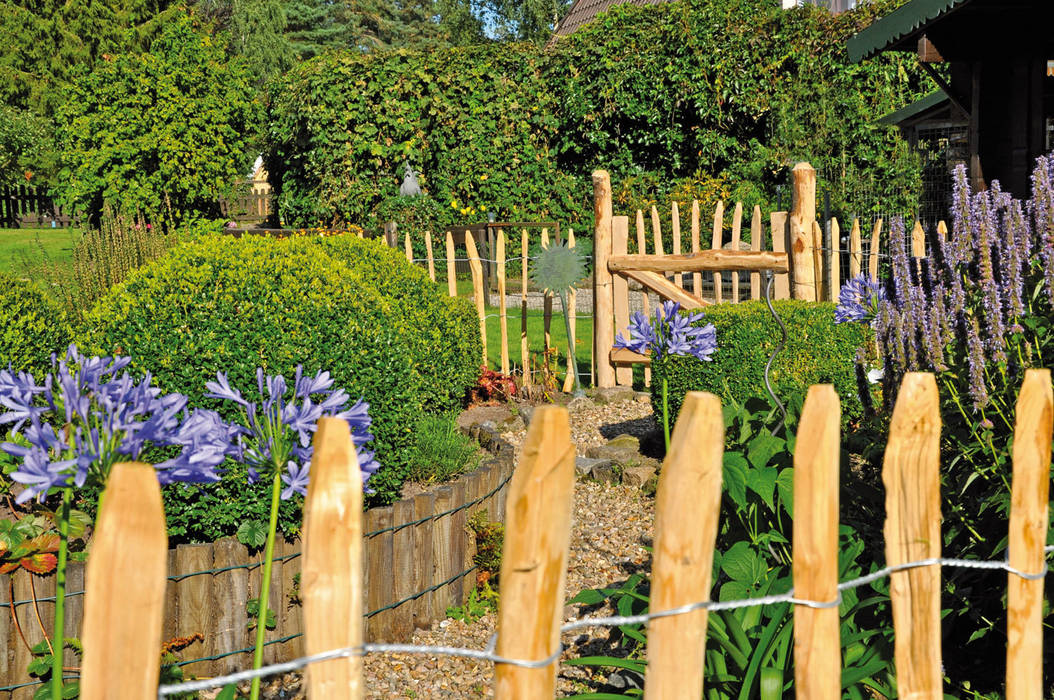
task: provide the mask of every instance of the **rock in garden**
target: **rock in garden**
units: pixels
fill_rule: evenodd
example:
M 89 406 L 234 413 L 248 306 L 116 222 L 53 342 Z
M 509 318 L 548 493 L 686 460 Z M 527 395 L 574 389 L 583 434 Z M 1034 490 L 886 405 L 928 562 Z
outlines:
M 641 489 L 645 486 L 650 479 L 656 475 L 656 467 L 644 465 L 645 466 L 635 466 L 625 467 L 622 471 L 622 484 L 628 486 Z
M 589 448 L 586 453 L 587 457 L 598 459 L 607 459 L 624 466 L 634 466 L 641 463 L 640 446 L 638 438 L 623 434 L 611 440 L 606 444 Z
M 567 405 L 568 412 L 574 413 L 583 410 L 587 410 L 595 407 L 595 402 L 584 396 L 574 397 Z
M 608 460 L 603 460 L 604 463 L 592 467 L 590 474 L 592 478 L 601 483 L 614 484 L 618 483 L 619 477 L 614 465 Z
M 594 468 L 600 466 L 614 466 L 613 461 L 606 459 L 593 459 L 593 458 L 577 456 L 575 462 L 575 467 L 576 475 L 581 476 L 589 476 Z
M 610 388 L 604 388 L 596 390 L 596 399 L 597 403 L 608 404 L 634 400 L 636 391 L 629 387 L 612 387 Z

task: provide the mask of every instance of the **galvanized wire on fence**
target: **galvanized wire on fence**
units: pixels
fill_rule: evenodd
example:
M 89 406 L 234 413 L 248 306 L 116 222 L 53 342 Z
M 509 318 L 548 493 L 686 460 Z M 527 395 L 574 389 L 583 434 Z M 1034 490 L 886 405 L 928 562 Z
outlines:
M 672 609 L 629 616 L 589 617 L 566 622 L 560 629 L 561 633 L 595 627 L 615 627 L 646 623 L 650 620 L 685 614 L 699 610 L 717 611 L 778 604 L 798 605 L 820 609 L 838 607 L 842 601 L 842 592 L 867 585 L 896 573 L 928 566 L 1005 571 L 1026 580 L 1039 580 L 1048 574 L 1046 563 L 1040 572 L 1023 572 L 1002 561 L 967 560 L 950 558 L 927 558 L 884 568 L 838 584 L 838 598 L 827 601 L 815 601 L 796 598 L 792 589 L 782 594 L 732 601 L 699 601 Z M 157 697 L 161 699 L 171 695 L 220 687 L 253 679 L 297 670 L 317 662 L 375 653 L 404 653 L 467 658 L 527 668 L 543 668 L 558 661 L 564 650 L 561 644 L 549 657 L 538 660 L 504 658 L 494 652 L 496 638 L 495 634 L 485 649 L 403 644 L 364 644 L 360 646 L 332 650 L 253 670 L 239 672 L 214 678 L 160 686 Z M 1046 546 L 1043 551 L 1049 555 L 1054 550 L 1054 546 Z

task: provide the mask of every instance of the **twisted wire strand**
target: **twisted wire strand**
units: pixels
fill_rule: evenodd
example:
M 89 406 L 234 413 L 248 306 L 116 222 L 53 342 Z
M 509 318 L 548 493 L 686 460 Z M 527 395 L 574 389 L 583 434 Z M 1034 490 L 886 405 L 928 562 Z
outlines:
M 1047 563 L 1040 572 L 1023 572 L 1004 561 L 966 560 L 962 559 L 935 557 L 885 567 L 869 574 L 843 582 L 838 585 L 838 598 L 830 601 L 818 601 L 796 598 L 793 589 L 781 594 L 731 601 L 699 601 L 672 609 L 629 616 L 589 617 L 569 621 L 560 627 L 561 634 L 588 627 L 614 627 L 646 623 L 651 620 L 685 614 L 699 610 L 718 611 L 777 604 L 799 605 L 817 609 L 837 608 L 842 603 L 842 592 L 864 586 L 899 572 L 935 565 L 944 567 L 986 570 L 1001 570 L 1026 580 L 1040 580 L 1049 572 Z M 300 669 L 317 662 L 375 653 L 398 653 L 421 654 L 467 658 L 531 669 L 543 668 L 558 661 L 564 650 L 562 643 L 548 658 L 536 660 L 506 658 L 495 653 L 497 634 L 491 637 L 486 648 L 479 650 L 455 647 L 402 644 L 364 644 L 360 646 L 332 650 L 282 663 L 214 678 L 159 686 L 158 699 L 175 694 L 221 687 L 230 684 Z M 1044 554 L 1054 553 L 1054 546 L 1045 546 Z

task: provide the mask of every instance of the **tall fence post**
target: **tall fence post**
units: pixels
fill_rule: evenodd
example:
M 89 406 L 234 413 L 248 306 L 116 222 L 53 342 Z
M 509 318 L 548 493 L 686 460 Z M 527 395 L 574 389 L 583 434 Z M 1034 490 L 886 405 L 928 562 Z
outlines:
M 653 612 L 673 609 L 709 598 L 714 549 L 720 509 L 724 428 L 720 400 L 710 393 L 690 392 L 686 395 L 660 475 L 656 500 L 655 533 L 650 607 Z M 702 696 L 704 656 L 708 615 L 704 608 L 684 614 L 649 620 L 645 693 L 646 700 L 668 700 Z
M 887 515 L 885 530 L 887 566 L 941 557 L 939 475 L 940 422 L 938 393 L 934 375 L 927 373 L 907 373 L 902 381 L 892 417 L 883 468 Z M 941 572 L 938 564 L 891 573 L 890 592 L 894 624 L 896 677 L 899 697 L 917 700 L 942 700 L 940 609 Z
M 830 243 L 830 247 L 828 259 L 828 270 L 827 274 L 828 282 L 828 299 L 831 301 L 837 301 L 841 287 L 840 248 L 840 226 L 837 218 L 831 218 L 830 223 L 829 237 Z
M 784 211 L 771 212 L 770 219 L 770 226 L 773 252 L 787 252 L 790 246 L 789 235 L 788 214 Z M 793 261 L 791 261 L 791 275 L 777 275 L 773 283 L 774 299 L 790 299 L 791 276 L 793 275 Z
M 558 650 L 569 544 L 575 453 L 571 440 L 567 409 L 556 406 L 540 406 L 534 413 L 524 444 L 521 458 L 509 486 L 506 516 L 506 532 L 501 569 L 502 594 L 499 608 L 496 653 L 502 657 L 542 661 Z M 556 665 L 555 661 L 545 667 L 530 668 L 498 663 L 495 670 L 495 699 L 500 700 L 538 700 L 555 697 Z
M 1026 373 L 1017 404 L 1013 446 L 1013 474 L 1008 546 L 1008 564 L 1018 571 L 1037 574 L 1043 571 L 1045 562 L 1044 547 L 1047 538 L 1052 427 L 1054 423 L 1054 403 L 1050 370 L 1030 369 Z M 1044 697 L 1043 678 L 1042 632 L 1044 579 L 1027 580 L 1011 572 L 1008 576 L 1008 602 L 1006 700 L 1029 700 Z
M 753 209 L 751 223 L 751 250 L 754 252 L 760 252 L 763 247 L 763 240 L 762 217 L 761 210 L 759 205 L 755 205 Z M 751 286 L 751 299 L 756 300 L 761 298 L 761 277 L 760 273 L 755 271 L 750 274 Z
M 339 418 L 320 418 L 314 440 L 314 454 L 304 511 L 303 565 L 301 586 L 306 654 L 311 655 L 335 649 L 359 647 L 363 643 L 362 484 L 359 465 L 347 421 Z M 310 696 L 337 700 L 355 700 L 363 696 L 361 655 L 352 654 L 347 657 L 313 664 L 306 669 Z
M 466 247 L 470 265 L 475 301 L 480 329 L 482 345 L 482 363 L 485 368 L 488 363 L 488 351 L 487 344 L 485 299 L 486 291 L 483 283 L 482 266 L 476 246 L 471 232 L 466 230 L 465 237 Z
M 792 568 L 795 596 L 805 600 L 825 602 L 838 600 L 838 531 L 839 509 L 840 408 L 838 396 L 831 384 L 810 386 L 801 416 L 794 455 L 794 504 Z M 816 609 L 798 604 L 794 610 L 794 644 L 796 695 L 814 700 L 837 700 L 841 697 L 839 619 L 838 606 Z
M 880 217 L 874 224 L 871 237 L 869 249 L 868 272 L 871 281 L 878 282 L 878 276 L 880 249 L 881 235 L 883 221 Z
M 594 246 L 594 332 L 593 337 L 596 368 L 596 380 L 598 388 L 611 388 L 615 386 L 615 371 L 610 359 L 610 352 L 614 344 L 612 276 L 606 265 L 611 254 L 612 198 L 610 177 L 607 171 L 599 170 L 593 172 L 595 215 Z
M 567 298 L 568 306 L 565 312 L 568 316 L 568 324 L 570 328 L 571 336 L 569 343 L 571 347 L 576 347 L 576 315 L 577 311 L 576 307 L 577 301 L 575 288 L 573 287 L 567 292 Z M 562 388 L 565 393 L 570 393 L 574 387 L 575 373 L 577 369 L 574 365 L 576 359 L 569 355 L 568 357 L 567 372 Z M 570 249 L 575 249 L 576 243 L 573 229 L 569 228 L 567 235 L 567 244 Z
M 862 256 L 862 247 L 860 223 L 858 218 L 854 218 L 850 234 L 849 278 L 855 278 L 861 274 Z
M 722 201 L 718 201 L 716 205 L 713 222 L 711 245 L 711 249 L 720 250 L 723 244 L 723 233 L 724 205 Z M 713 272 L 714 301 L 720 304 L 723 300 L 723 287 L 722 276 L 720 272 Z
M 424 235 L 424 239 L 426 251 L 426 259 L 429 277 L 432 282 L 436 282 L 436 277 L 434 259 L 433 244 L 431 231 L 425 231 Z
M 82 637 L 84 647 L 79 696 L 87 700 L 139 700 L 156 696 L 160 670 L 159 642 L 162 634 L 162 617 L 166 582 L 167 540 L 160 488 L 154 466 L 137 463 L 118 463 L 112 467 L 93 538 L 91 556 L 87 564 L 85 603 Z
M 446 264 L 448 292 L 449 296 L 453 297 L 457 297 L 456 270 L 455 250 L 452 233 L 447 230 L 445 238 Z
M 630 318 L 629 303 L 629 289 L 627 279 L 621 275 L 615 275 L 612 284 L 614 305 L 615 327 L 619 330 L 625 332 L 629 325 Z M 629 218 L 625 216 L 615 216 L 612 220 L 612 234 L 611 249 L 612 255 L 627 255 L 628 249 Z M 616 370 L 616 384 L 620 386 L 631 386 L 633 378 L 632 366 L 618 366 Z
M 528 336 L 528 293 L 529 265 L 529 251 L 528 228 L 523 228 L 521 232 L 521 322 L 520 337 L 521 343 L 520 350 L 523 373 L 523 384 L 529 386 L 531 382 L 530 354 Z
M 813 240 L 813 224 L 816 218 L 816 172 L 809 163 L 802 162 L 792 169 L 793 187 L 792 208 L 789 219 L 791 242 L 790 250 L 793 273 L 793 298 L 816 302 L 814 249 Z
M 497 292 L 499 299 L 500 343 L 501 372 L 507 376 L 510 372 L 510 363 L 507 318 L 506 277 L 506 246 L 504 229 L 498 229 L 496 245 L 497 253 L 497 267 L 496 271 L 497 283 Z

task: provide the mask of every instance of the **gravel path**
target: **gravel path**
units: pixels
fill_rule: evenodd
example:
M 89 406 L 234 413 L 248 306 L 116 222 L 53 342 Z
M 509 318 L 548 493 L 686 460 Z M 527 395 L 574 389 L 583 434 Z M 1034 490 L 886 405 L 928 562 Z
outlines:
M 585 589 L 604 587 L 623 581 L 634 572 L 650 570 L 650 553 L 644 548 L 652 543 L 653 499 L 632 488 L 589 481 L 575 481 L 572 530 L 565 599 Z M 365 697 L 371 700 L 412 698 L 419 699 L 472 699 L 493 697 L 493 665 L 489 662 L 444 656 L 393 654 L 369 654 L 364 661 Z M 572 437 L 579 454 L 622 433 L 641 437 L 655 429 L 649 402 L 629 400 L 612 404 L 593 404 L 571 411 Z M 416 631 L 411 642 L 416 645 L 485 649 L 496 628 L 496 614 L 488 614 L 471 625 L 453 618 L 433 623 L 430 629 Z M 609 643 L 609 631 L 601 627 L 564 635 L 564 660 L 594 654 L 619 654 Z M 302 673 L 290 673 L 264 682 L 262 697 L 268 700 L 298 700 L 305 696 Z M 565 696 L 594 689 L 589 670 L 561 664 L 558 674 L 558 695 Z M 587 615 L 593 616 L 616 614 L 612 608 L 571 605 L 564 609 L 564 621 Z M 527 431 L 506 432 L 503 437 L 519 448 Z M 201 698 L 214 698 L 217 691 L 202 694 Z
M 644 547 L 652 541 L 653 501 L 635 489 L 578 480 L 575 485 L 572 534 L 566 590 L 568 599 L 583 589 L 601 587 L 625 580 L 630 574 L 649 567 L 649 554 Z M 464 659 L 415 655 L 391 654 L 367 656 L 365 667 L 367 698 L 492 698 L 493 664 Z M 581 455 L 589 446 L 598 445 L 620 433 L 643 434 L 653 428 L 650 404 L 629 401 L 615 404 L 593 406 L 571 413 L 572 437 Z M 471 624 L 451 619 L 434 623 L 431 629 L 415 632 L 413 644 L 485 648 L 496 627 L 496 615 L 490 614 Z M 577 650 L 594 655 L 605 643 L 609 633 L 604 629 L 578 631 L 564 637 L 565 659 L 584 655 Z M 582 681 L 589 673 L 583 668 L 561 665 L 557 684 L 560 696 L 588 690 Z M 503 435 L 514 445 L 522 444 L 525 431 Z M 582 615 L 577 605 L 565 608 L 565 621 Z M 611 614 L 610 610 L 589 610 L 590 615 Z

